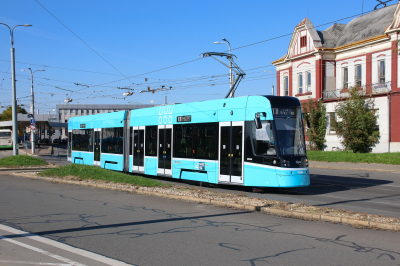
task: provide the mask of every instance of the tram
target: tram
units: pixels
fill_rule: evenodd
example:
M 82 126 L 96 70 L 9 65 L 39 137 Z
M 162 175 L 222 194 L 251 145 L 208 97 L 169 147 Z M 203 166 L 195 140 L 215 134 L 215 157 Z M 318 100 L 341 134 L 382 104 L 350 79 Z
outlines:
M 106 169 L 157 176 L 158 175 L 167 177 L 219 184 L 224 184 L 257 187 L 298 187 L 309 186 L 310 178 L 306 150 L 302 115 L 300 103 L 297 98 L 286 96 L 248 96 L 190 103 L 166 105 L 148 108 L 70 118 L 68 128 L 68 160 L 76 164 L 95 165 Z

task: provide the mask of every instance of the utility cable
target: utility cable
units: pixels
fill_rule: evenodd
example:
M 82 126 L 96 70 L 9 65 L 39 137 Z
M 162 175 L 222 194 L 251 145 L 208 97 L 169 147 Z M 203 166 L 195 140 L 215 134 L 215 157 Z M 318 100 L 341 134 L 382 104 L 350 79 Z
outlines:
M 68 30 L 83 43 L 95 53 L 102 59 L 119 73 L 131 82 L 129 79 L 129 77 L 127 77 L 120 71 L 109 62 L 97 52 L 90 46 L 84 41 L 76 34 L 70 29 L 62 22 L 53 14 L 46 8 L 37 0 L 34 0 L 44 9 L 59 22 Z

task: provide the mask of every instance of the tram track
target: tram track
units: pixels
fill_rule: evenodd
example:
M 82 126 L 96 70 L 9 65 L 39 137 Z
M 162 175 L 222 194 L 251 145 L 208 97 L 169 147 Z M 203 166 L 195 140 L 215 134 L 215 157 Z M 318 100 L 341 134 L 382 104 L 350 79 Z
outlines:
M 395 200 L 400 200 L 400 194 L 398 189 L 400 186 L 393 174 L 386 173 L 383 178 L 379 173 L 369 175 L 359 174 L 355 170 L 348 171 L 340 170 L 338 175 L 338 170 L 326 169 L 311 169 L 311 184 L 309 187 L 295 188 L 269 188 L 265 189 L 261 192 L 253 192 L 251 188 L 246 187 L 223 185 L 218 185 L 182 180 L 177 180 L 169 178 L 141 175 L 148 178 L 157 179 L 173 185 L 184 186 L 227 193 L 240 194 L 257 198 L 263 198 L 283 201 L 291 203 L 305 203 L 309 205 L 322 206 L 332 206 L 336 208 L 365 212 L 373 214 L 381 214 L 387 216 L 400 217 L 400 205 L 392 202 Z M 33 172 L 42 171 L 49 168 L 39 167 L 38 168 L 12 169 L 0 169 L 0 173 L 10 173 Z M 386 179 L 384 177 L 391 177 Z

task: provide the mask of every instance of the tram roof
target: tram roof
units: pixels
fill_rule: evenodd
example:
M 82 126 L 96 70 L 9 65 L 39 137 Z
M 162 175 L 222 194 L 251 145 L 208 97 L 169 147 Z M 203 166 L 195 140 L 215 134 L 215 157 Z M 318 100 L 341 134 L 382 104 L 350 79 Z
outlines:
M 188 123 L 202 123 L 213 122 L 236 121 L 248 121 L 253 120 L 256 112 L 263 112 L 267 115 L 262 119 L 273 120 L 272 112 L 272 108 L 295 106 L 299 106 L 300 102 L 297 98 L 288 96 L 266 96 L 258 95 L 256 96 L 247 96 L 206 101 L 186 103 L 171 105 L 164 105 L 155 107 L 132 110 L 130 118 L 130 126 L 160 125 L 167 124 L 182 124 L 186 122 L 177 122 L 178 116 L 187 116 Z
M 68 129 L 73 129 L 94 128 L 103 128 L 124 127 L 124 120 L 126 116 L 126 111 L 118 111 L 120 112 L 105 113 L 93 115 L 74 117 L 70 118 L 68 125 Z M 82 128 L 81 125 L 85 125 Z

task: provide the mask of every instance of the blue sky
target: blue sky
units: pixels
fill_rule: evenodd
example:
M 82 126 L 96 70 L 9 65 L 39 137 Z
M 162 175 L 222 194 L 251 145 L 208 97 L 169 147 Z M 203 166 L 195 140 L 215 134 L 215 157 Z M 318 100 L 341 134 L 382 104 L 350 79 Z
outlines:
M 374 0 L 341 1 L 187 1 L 85 0 L 57 0 L 14 0 L 0 2 L 0 22 L 10 26 L 32 23 L 33 27 L 17 27 L 14 31 L 18 103 L 28 110 L 30 105 L 30 74 L 20 69 L 46 70 L 34 73 L 35 106 L 42 114 L 53 110 L 56 104 L 62 104 L 67 97 L 73 98 L 73 103 L 90 104 L 121 104 L 125 103 L 164 104 L 164 95 L 168 96 L 168 103 L 179 103 L 224 98 L 229 89 L 229 69 L 211 58 L 196 60 L 202 52 L 227 52 L 228 45 L 213 43 L 225 38 L 231 43 L 232 51 L 238 58 L 237 63 L 247 74 L 239 86 L 235 96 L 271 94 L 271 74 L 276 89 L 275 69 L 270 63 L 286 54 L 293 28 L 307 16 L 318 30 L 324 30 L 338 20 L 373 10 L 378 3 Z M 8 28 L 0 24 L 0 106 L 10 106 L 11 102 L 10 40 Z M 168 92 L 138 93 L 150 86 L 151 90 L 163 86 L 173 88 Z M 135 94 L 124 99 L 122 95 L 125 91 L 117 88 L 130 87 Z M 338 22 L 348 23 L 349 19 Z M 396 0 L 387 4 L 396 4 Z M 283 35 L 287 37 L 276 38 Z

